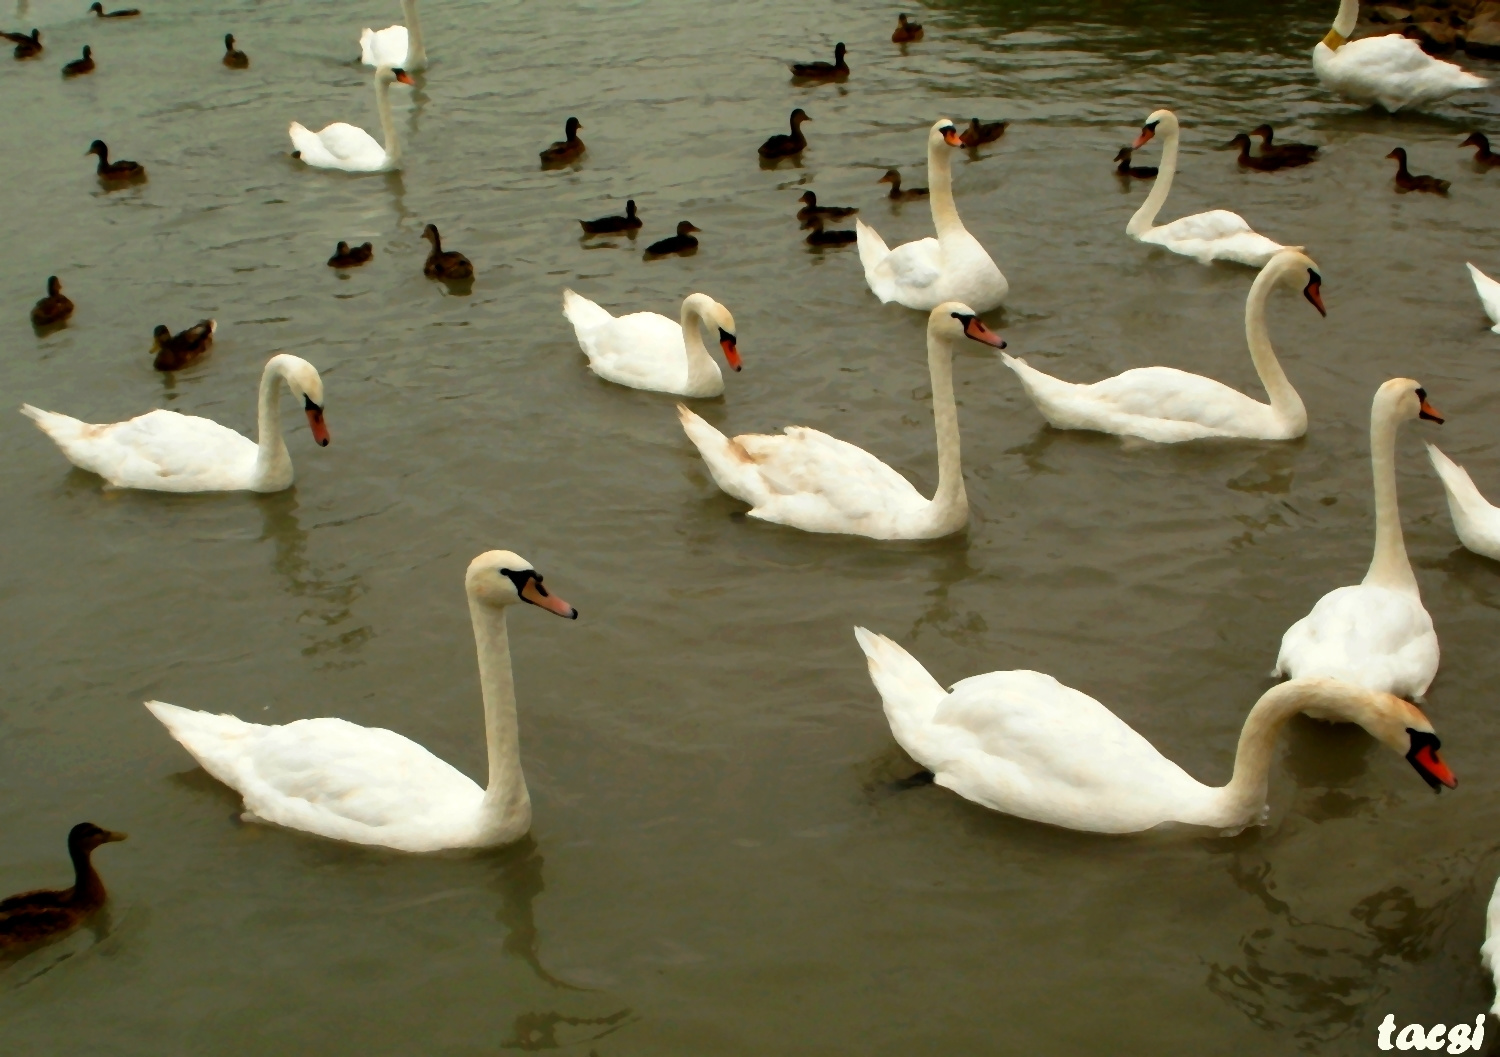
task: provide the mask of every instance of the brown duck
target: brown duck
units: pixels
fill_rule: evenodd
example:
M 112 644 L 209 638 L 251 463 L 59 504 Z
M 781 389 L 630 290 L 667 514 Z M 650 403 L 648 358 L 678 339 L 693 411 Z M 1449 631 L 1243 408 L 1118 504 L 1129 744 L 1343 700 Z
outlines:
M 797 212 L 796 216 L 805 226 L 809 226 L 810 221 L 815 217 L 821 220 L 827 220 L 845 218 L 859 211 L 856 207 L 846 207 L 822 206 L 818 205 L 816 195 L 813 191 L 807 190 L 800 196 L 799 201 L 803 203 L 803 207 Z
M 12 53 L 16 59 L 21 60 L 38 57 L 44 49 L 41 43 L 39 30 L 34 28 L 30 36 L 14 35 L 7 35 L 9 39 L 16 40 L 16 45 Z
M 804 223 L 813 229 L 805 240 L 808 245 L 818 247 L 844 245 L 855 242 L 857 238 L 856 232 L 852 230 L 825 230 L 823 217 L 815 214 Z
M 1281 155 L 1251 154 L 1251 137 L 1245 133 L 1240 133 L 1225 145 L 1225 149 L 1239 148 L 1238 163 L 1239 167 L 1266 172 L 1309 164 L 1313 159 L 1310 155 Z
M 102 3 L 95 1 L 88 10 L 100 18 L 126 18 L 139 16 L 142 12 L 138 9 L 119 9 L 109 12 L 104 11 Z
M 1158 168 L 1153 166 L 1133 166 L 1131 163 L 1133 152 L 1131 147 L 1127 146 L 1121 148 L 1113 160 L 1117 163 L 1115 173 L 1122 177 L 1140 179 L 1154 179 L 1158 174 Z
M 146 170 L 136 162 L 127 160 L 109 161 L 107 145 L 101 140 L 95 139 L 85 155 L 96 155 L 99 159 L 96 172 L 100 180 L 116 182 L 146 180 Z
M 982 123 L 977 117 L 972 119 L 969 125 L 960 135 L 960 141 L 964 147 L 971 148 L 1000 139 L 1005 133 L 1009 123 L 1004 121 L 988 123 Z
M 461 282 L 474 279 L 474 270 L 472 264 L 462 253 L 442 250 L 438 229 L 432 224 L 427 224 L 421 236 L 432 243 L 432 249 L 424 265 L 424 274 L 430 278 L 451 282 Z
M 1414 175 L 1409 172 L 1406 149 L 1398 147 L 1393 149 L 1385 158 L 1398 161 L 1398 169 L 1394 180 L 1399 193 L 1414 191 L 1446 195 L 1451 182 L 1428 175 Z
M 227 34 L 224 38 L 225 50 L 222 60 L 224 66 L 234 69 L 245 69 L 249 67 L 250 62 L 247 54 L 235 48 L 235 37 L 231 34 Z
M 883 176 L 878 179 L 876 183 L 888 183 L 892 186 L 887 198 L 894 201 L 905 201 L 928 196 L 930 192 L 928 188 L 924 187 L 902 188 L 900 172 L 895 169 L 889 169 Z
M 341 269 L 351 268 L 369 262 L 373 256 L 373 250 L 372 243 L 366 242 L 352 249 L 347 242 L 339 241 L 336 247 L 335 253 L 328 259 L 327 264 L 331 267 Z
M 899 14 L 897 27 L 893 33 L 891 39 L 893 43 L 901 44 L 922 41 L 924 33 L 922 24 L 909 22 L 906 14 Z
M 1274 129 L 1268 124 L 1262 124 L 1251 130 L 1250 135 L 1257 137 L 1261 140 L 1260 155 L 1270 157 L 1303 157 L 1309 160 L 1320 150 L 1317 145 L 1297 143 L 1285 144 L 1275 144 L 1274 139 Z
M 850 71 L 846 61 L 847 47 L 842 41 L 835 46 L 833 63 L 819 61 L 793 64 L 790 68 L 795 78 L 806 80 L 841 80 L 847 77 Z
M 591 221 L 579 220 L 582 230 L 588 235 L 613 234 L 627 232 L 632 235 L 642 227 L 642 223 L 637 214 L 636 201 L 627 199 L 625 216 L 616 215 L 603 217 Z
M 0 900 L 0 952 L 15 951 L 57 939 L 74 929 L 104 906 L 108 894 L 91 861 L 91 853 L 102 844 L 126 839 L 126 834 L 109 831 L 86 821 L 73 827 L 68 836 L 68 847 L 75 871 L 75 884 L 67 889 L 30 891 Z
M 216 327 L 216 320 L 206 319 L 174 336 L 165 325 L 157 325 L 153 335 L 154 368 L 161 371 L 173 371 L 181 369 L 200 358 L 210 347 Z
M 1488 139 L 1485 134 L 1478 132 L 1473 132 L 1461 143 L 1460 147 L 1475 146 L 1474 162 L 1486 166 L 1500 166 L 1500 155 L 1491 151 Z
M 701 230 L 688 221 L 678 223 L 676 235 L 662 239 L 647 247 L 644 254 L 645 258 L 658 257 L 674 254 L 688 254 L 696 251 L 699 244 L 692 234 Z
M 577 117 L 569 117 L 565 124 L 565 140 L 557 141 L 539 153 L 543 166 L 563 165 L 570 162 L 582 155 L 586 148 L 584 143 L 576 133 L 583 127 Z
M 770 137 L 757 149 L 761 158 L 772 159 L 790 157 L 801 153 L 807 147 L 807 142 L 801 130 L 801 124 L 812 119 L 800 107 L 793 110 L 790 115 L 790 134 L 778 134 Z
M 62 293 L 59 279 L 55 276 L 50 276 L 47 281 L 47 296 L 37 301 L 31 312 L 30 318 L 35 327 L 44 327 L 59 323 L 70 317 L 74 310 L 74 303 Z
M 95 63 L 92 58 L 91 47 L 84 45 L 81 58 L 67 63 L 62 69 L 62 76 L 67 77 L 73 77 L 90 73 L 95 69 Z

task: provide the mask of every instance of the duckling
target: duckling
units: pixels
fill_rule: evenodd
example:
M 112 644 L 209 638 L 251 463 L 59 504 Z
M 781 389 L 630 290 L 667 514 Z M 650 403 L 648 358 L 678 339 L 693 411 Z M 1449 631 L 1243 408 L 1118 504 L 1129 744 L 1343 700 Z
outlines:
M 825 219 L 837 219 L 847 217 L 857 212 L 857 207 L 846 207 L 818 206 L 815 192 L 808 190 L 803 193 L 798 200 L 805 205 L 795 214 L 805 228 L 814 217 Z
M 14 36 L 10 39 L 16 39 L 16 45 L 13 51 L 14 57 L 19 60 L 34 58 L 40 55 L 44 49 L 41 43 L 39 30 L 34 28 L 30 36 Z
M 568 117 L 565 126 L 565 140 L 555 142 L 539 154 L 544 167 L 566 164 L 578 158 L 585 150 L 585 145 L 577 135 L 578 130 L 583 127 L 576 117 Z
M 960 139 L 964 147 L 973 148 L 985 143 L 992 142 L 1002 137 L 1008 126 L 1008 122 L 1002 121 L 982 124 L 977 117 L 971 119 L 969 126 L 960 135 Z
M 176 371 L 199 359 L 208 349 L 217 326 L 215 320 L 206 319 L 174 336 L 165 325 L 157 325 L 153 334 L 154 368 L 160 371 Z
M 32 309 L 30 317 L 34 327 L 44 327 L 59 323 L 69 318 L 74 310 L 74 303 L 61 292 L 61 285 L 57 276 L 50 276 L 47 281 L 47 296 L 39 300 Z
M 1488 139 L 1485 134 L 1478 132 L 1473 132 L 1461 143 L 1460 147 L 1473 146 L 1477 148 L 1474 158 L 1476 163 L 1486 166 L 1500 166 L 1500 155 L 1491 151 Z
M 1251 155 L 1251 137 L 1245 133 L 1239 133 L 1223 149 L 1239 149 L 1237 161 L 1239 166 L 1257 171 L 1267 172 L 1309 164 L 1313 159 L 1308 155 Z
M 432 243 L 432 249 L 424 265 L 424 274 L 430 278 L 451 282 L 461 282 L 474 279 L 474 270 L 472 264 L 463 254 L 455 251 L 443 251 L 438 230 L 433 224 L 427 224 L 421 236 Z
M 225 66 L 234 69 L 247 69 L 250 63 L 248 55 L 234 47 L 235 37 L 231 34 L 226 34 L 224 39 L 225 51 L 222 61 Z
M 1251 131 L 1250 135 L 1258 137 L 1261 141 L 1260 155 L 1270 157 L 1305 157 L 1309 159 L 1318 152 L 1319 146 L 1299 143 L 1285 144 L 1274 144 L 1274 129 L 1268 124 L 1263 123 Z
M 893 201 L 906 201 L 928 196 L 930 192 L 927 187 L 901 188 L 901 174 L 895 169 L 889 169 L 882 177 L 878 179 L 876 183 L 891 183 L 891 189 L 887 197 Z
M 586 235 L 612 234 L 626 232 L 633 236 L 643 225 L 637 214 L 636 201 L 627 199 L 626 214 L 602 217 L 592 221 L 578 220 Z
M 1442 195 L 1446 195 L 1451 182 L 1428 175 L 1413 175 L 1408 171 L 1407 151 L 1399 147 L 1394 149 L 1385 157 L 1389 160 L 1398 160 L 1398 168 L 1395 181 L 1398 192 L 1417 191 Z
M 97 155 L 99 159 L 96 172 L 101 181 L 134 181 L 146 179 L 146 172 L 143 166 L 134 161 L 124 160 L 110 162 L 108 158 L 108 149 L 105 142 L 95 139 L 85 155 Z
M 793 110 L 790 115 L 791 135 L 779 134 L 771 136 L 759 147 L 758 152 L 762 158 L 773 159 L 793 156 L 801 153 L 807 147 L 807 142 L 801 130 L 801 124 L 812 119 L 800 107 Z
M 810 80 L 842 80 L 848 77 L 850 69 L 846 62 L 846 45 L 842 42 L 838 42 L 834 51 L 834 63 L 818 61 L 814 62 L 793 64 L 790 68 L 795 78 Z
M 88 10 L 100 18 L 126 18 L 139 16 L 142 12 L 138 9 L 121 9 L 109 12 L 103 11 L 102 3 L 95 1 Z
M 335 253 L 327 261 L 328 266 L 340 269 L 346 269 L 369 262 L 373 256 L 373 245 L 368 241 L 357 247 L 351 248 L 347 242 L 341 241 L 337 243 Z
M 92 58 L 91 47 L 84 45 L 81 59 L 68 62 L 62 69 L 62 76 L 67 77 L 74 77 L 92 72 L 95 68 L 95 63 Z
M 893 43 L 902 44 L 921 41 L 924 34 L 923 25 L 910 22 L 905 14 L 898 14 L 898 25 L 891 38 Z
M 805 224 L 813 229 L 805 240 L 808 245 L 818 247 L 844 245 L 855 242 L 857 238 L 856 232 L 852 230 L 824 230 L 822 217 L 814 214 Z
M 1158 168 L 1150 166 L 1133 166 L 1131 163 L 1133 152 L 1131 147 L 1127 146 L 1121 148 L 1113 160 L 1118 163 L 1115 170 L 1117 175 L 1125 178 L 1148 179 L 1154 179 L 1158 174 Z
M 0 951 L 16 950 L 59 938 L 79 925 L 104 905 L 107 899 L 107 892 L 91 861 L 91 852 L 102 844 L 126 839 L 126 834 L 109 831 L 86 821 L 75 826 L 69 832 L 68 847 L 75 871 L 75 882 L 71 888 L 59 890 L 35 890 L 0 900 Z
M 690 233 L 702 231 L 687 221 L 678 223 L 676 235 L 658 241 L 647 247 L 643 256 L 648 259 L 673 254 L 690 254 L 696 251 L 699 242 Z

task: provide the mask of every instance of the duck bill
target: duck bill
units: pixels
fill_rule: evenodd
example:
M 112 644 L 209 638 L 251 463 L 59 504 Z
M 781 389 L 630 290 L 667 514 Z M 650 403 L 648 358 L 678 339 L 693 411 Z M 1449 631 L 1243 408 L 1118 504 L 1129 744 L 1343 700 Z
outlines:
M 102 840 L 103 843 L 124 841 L 128 838 L 128 834 L 122 832 L 105 830 Z
M 331 437 L 325 421 L 322 407 L 308 401 L 305 410 L 311 431 L 318 445 L 326 447 L 330 444 Z
M 1441 758 L 1436 748 L 1428 743 L 1416 748 L 1408 757 L 1412 765 L 1429 785 L 1437 792 L 1441 786 L 1452 789 L 1457 787 L 1457 778 L 1451 769 Z
M 1155 131 L 1154 127 L 1148 126 L 1144 126 L 1141 131 L 1133 142 L 1131 148 L 1133 150 L 1138 150 L 1142 147 L 1154 137 Z
M 727 363 L 734 371 L 739 372 L 742 368 L 742 360 L 737 349 L 737 340 L 735 336 L 728 334 L 720 329 L 720 346 Z
M 998 334 L 989 329 L 982 320 L 977 317 L 970 317 L 964 324 L 964 334 L 971 339 L 999 349 L 1007 348 L 1007 342 Z
M 564 618 L 577 620 L 578 611 L 559 597 L 549 594 L 534 577 L 527 580 L 520 592 L 522 598 L 527 602 L 538 606 Z

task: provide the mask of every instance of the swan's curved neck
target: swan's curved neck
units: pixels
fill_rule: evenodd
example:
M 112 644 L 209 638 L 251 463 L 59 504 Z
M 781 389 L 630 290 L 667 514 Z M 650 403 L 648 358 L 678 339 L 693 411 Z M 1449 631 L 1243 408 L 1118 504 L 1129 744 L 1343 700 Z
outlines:
M 960 438 L 953 385 L 952 362 L 953 353 L 952 342 L 944 336 L 928 332 L 928 357 L 939 468 L 938 482 L 931 508 L 933 520 L 945 526 L 958 526 L 967 521 L 968 508 L 961 463 Z
M 1306 430 L 1307 418 L 1304 404 L 1284 373 L 1270 341 L 1266 319 L 1267 302 L 1280 277 L 1286 273 L 1289 267 L 1278 262 L 1264 267 L 1254 282 L 1247 298 L 1245 314 L 1245 329 L 1247 344 L 1259 378 L 1268 395 L 1272 409 L 1281 420 L 1301 432 Z
M 1334 49 L 1340 46 L 1351 37 L 1355 29 L 1357 21 L 1359 6 L 1358 0 L 1340 0 L 1338 12 L 1332 24 L 1332 32 L 1329 37 L 1325 37 L 1323 43 Z
M 1176 122 L 1162 121 L 1162 150 L 1158 175 L 1149 194 L 1127 224 L 1127 234 L 1139 238 L 1154 226 L 1158 214 L 1169 194 L 1175 174 L 1178 156 L 1180 132 Z
M 1385 401 L 1377 401 L 1371 413 L 1371 459 L 1375 501 L 1376 529 L 1374 553 L 1363 583 L 1419 596 L 1419 589 L 1406 552 L 1399 511 L 1395 467 L 1395 443 L 1399 420 Z
M 267 364 L 262 375 L 258 396 L 257 455 L 252 487 L 267 486 L 285 487 L 292 481 L 293 471 L 290 457 L 282 432 L 280 405 L 280 383 L 283 378 L 275 362 Z
M 929 139 L 928 156 L 928 178 L 930 207 L 935 229 L 940 240 L 946 234 L 965 231 L 953 198 L 951 168 L 951 148 L 941 139 L 933 137 Z M 892 190 L 900 188 L 898 183 Z
M 375 79 L 375 90 L 377 101 L 377 108 L 384 139 L 384 148 L 390 165 L 394 167 L 401 159 L 401 145 L 392 115 L 389 94 L 389 82 L 378 75 Z
M 719 374 L 717 368 L 702 340 L 701 327 L 709 325 L 690 299 L 683 302 L 680 321 L 687 359 L 688 385 L 694 388 L 710 384 Z
M 481 807 L 479 825 L 483 836 L 492 838 L 498 834 L 519 834 L 529 828 L 531 813 L 529 795 L 521 765 L 516 701 L 508 639 L 505 610 L 487 606 L 471 595 L 469 602 L 476 645 L 485 719 L 489 777 Z
M 75 882 L 70 899 L 71 905 L 101 905 L 107 897 L 105 888 L 91 861 L 91 851 L 82 847 L 70 848 L 70 854 L 75 870 Z
M 421 26 L 417 11 L 416 0 L 402 0 L 403 15 L 408 32 L 408 51 L 405 68 L 409 71 L 420 71 L 426 68 L 427 60 Z

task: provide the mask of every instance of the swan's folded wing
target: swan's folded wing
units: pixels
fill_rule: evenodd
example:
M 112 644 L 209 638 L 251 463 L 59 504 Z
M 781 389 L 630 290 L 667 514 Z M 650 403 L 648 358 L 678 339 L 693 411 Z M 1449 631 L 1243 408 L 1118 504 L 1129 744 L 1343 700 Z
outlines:
M 1466 266 L 1486 314 L 1491 321 L 1493 331 L 1500 333 L 1500 283 L 1486 275 L 1472 264 L 1466 262 Z
M 1249 224 L 1237 214 L 1227 210 L 1213 210 L 1186 216 L 1153 229 L 1151 234 L 1163 236 L 1174 241 L 1187 240 L 1201 240 L 1210 241 L 1225 238 L 1233 235 L 1253 232 Z
M 746 435 L 735 438 L 755 462 L 763 481 L 779 498 L 816 497 L 844 519 L 855 520 L 912 503 L 921 504 L 927 502 L 906 479 L 871 454 L 855 446 L 811 428 L 792 426 L 782 436 Z
M 235 431 L 211 420 L 159 409 L 129 421 L 101 428 L 101 443 L 111 445 L 118 458 L 136 460 L 149 464 L 152 476 L 159 479 L 154 485 L 135 485 L 162 488 L 170 478 L 194 481 L 224 473 L 246 473 L 258 454 L 256 445 Z
M 1213 379 L 1168 367 L 1154 366 L 1129 370 L 1086 387 L 1087 396 L 1105 403 L 1124 414 L 1149 418 L 1198 423 L 1212 428 L 1225 428 L 1240 424 L 1246 416 L 1262 412 L 1269 414 L 1270 408 Z
M 394 25 L 378 31 L 366 28 L 362 31 L 360 39 L 363 64 L 376 67 L 383 66 L 400 67 L 406 64 L 409 48 L 409 33 L 404 25 Z
M 1359 584 L 1338 588 L 1324 595 L 1304 618 L 1292 625 L 1284 635 L 1276 670 L 1292 678 L 1327 676 L 1403 697 L 1422 696 L 1436 673 L 1439 659 L 1438 644 L 1430 617 L 1417 598 L 1374 585 Z
M 1433 466 L 1444 486 L 1455 531 L 1466 548 L 1479 554 L 1500 560 L 1500 511 L 1484 498 L 1465 469 L 1454 462 L 1435 446 L 1429 443 L 1427 449 Z
M 376 156 L 384 157 L 384 148 L 365 130 L 343 122 L 335 122 L 315 134 L 323 146 L 333 157 L 345 162 L 367 161 Z
M 570 289 L 564 289 L 563 294 L 563 309 L 565 316 L 574 328 L 581 341 L 584 332 L 612 323 L 615 317 L 596 303 Z
M 911 289 L 923 290 L 933 284 L 942 276 L 940 245 L 936 238 L 930 237 L 897 246 L 876 268 L 887 270 L 894 281 L 901 286 Z

